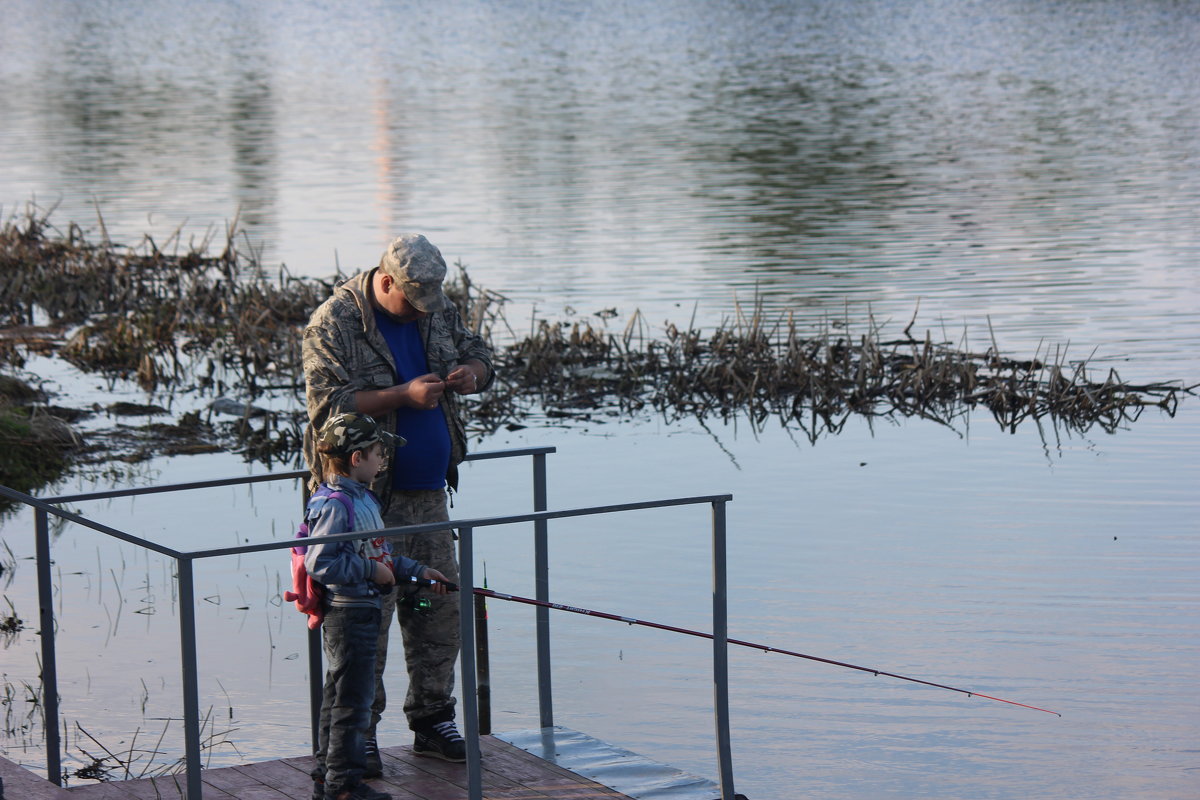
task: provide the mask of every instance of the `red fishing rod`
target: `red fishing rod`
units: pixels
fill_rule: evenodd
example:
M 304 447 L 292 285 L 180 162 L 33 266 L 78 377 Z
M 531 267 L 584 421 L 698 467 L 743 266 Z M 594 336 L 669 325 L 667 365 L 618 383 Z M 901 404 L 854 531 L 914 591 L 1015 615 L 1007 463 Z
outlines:
M 1046 713 L 1062 717 L 1060 713 L 1046 709 L 943 684 L 885 671 L 741 640 L 729 638 L 727 643 L 767 652 L 772 652 L 883 676 L 956 692 Z M 487 589 L 475 588 L 474 593 L 483 596 L 607 619 L 714 640 L 713 634 L 609 613 L 501 593 Z

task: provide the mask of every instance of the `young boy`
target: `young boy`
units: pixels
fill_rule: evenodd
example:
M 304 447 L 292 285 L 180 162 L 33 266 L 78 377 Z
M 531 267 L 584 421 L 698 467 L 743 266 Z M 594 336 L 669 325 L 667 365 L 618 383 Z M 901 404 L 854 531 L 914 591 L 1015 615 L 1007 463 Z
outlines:
M 391 796 L 362 783 L 365 768 L 364 733 L 369 724 L 374 693 L 376 652 L 381 620 L 381 593 L 392 591 L 398 579 L 405 584 L 413 578 L 444 581 L 443 573 L 398 555 L 394 564 L 385 537 L 321 544 L 320 537 L 355 530 L 383 529 L 379 503 L 367 486 L 385 466 L 389 450 L 406 442 L 381 428 L 370 415 L 345 413 L 332 416 L 319 432 L 317 442 L 324 484 L 352 499 L 355 523 L 351 529 L 347 509 L 340 499 L 326 496 L 312 497 L 306 510 L 310 538 L 304 562 L 310 576 L 325 587 L 323 644 L 328 666 L 325 680 L 314 781 L 313 800 L 391 800 Z M 447 588 L 439 582 L 432 590 L 443 595 Z

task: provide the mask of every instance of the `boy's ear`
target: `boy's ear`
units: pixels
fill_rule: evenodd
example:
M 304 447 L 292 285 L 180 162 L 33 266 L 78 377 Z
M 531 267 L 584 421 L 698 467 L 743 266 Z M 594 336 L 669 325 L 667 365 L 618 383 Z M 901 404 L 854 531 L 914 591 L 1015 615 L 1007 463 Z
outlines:
M 348 459 L 348 463 L 352 466 L 358 466 L 362 461 L 364 457 L 364 451 L 360 449 L 361 450 L 355 450 L 351 452 Z

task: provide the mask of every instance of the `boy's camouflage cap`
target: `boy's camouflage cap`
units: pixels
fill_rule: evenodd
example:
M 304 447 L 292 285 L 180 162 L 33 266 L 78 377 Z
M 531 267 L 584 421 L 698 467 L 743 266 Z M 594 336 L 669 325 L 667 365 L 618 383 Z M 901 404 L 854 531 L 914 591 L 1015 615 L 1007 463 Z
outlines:
M 317 439 L 319 450 L 334 455 L 346 456 L 357 450 L 363 449 L 378 441 L 383 443 L 386 447 L 398 447 L 406 445 L 406 440 L 381 428 L 373 418 L 367 415 L 353 412 L 348 412 L 335 415 L 329 418 L 320 430 Z

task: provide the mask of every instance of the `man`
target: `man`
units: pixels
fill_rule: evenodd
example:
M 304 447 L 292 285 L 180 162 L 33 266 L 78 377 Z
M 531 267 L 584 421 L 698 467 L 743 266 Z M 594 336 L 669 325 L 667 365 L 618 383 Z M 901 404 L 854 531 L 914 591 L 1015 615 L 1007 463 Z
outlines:
M 347 280 L 314 312 L 304 333 L 303 354 L 309 423 L 303 448 L 310 467 L 316 464 L 314 436 L 331 413 L 358 412 L 375 417 L 385 429 L 406 439 L 410 446 L 393 451 L 386 473 L 372 485 L 384 508 L 383 521 L 389 527 L 448 521 L 447 492 L 457 490 L 459 464 L 466 455 L 466 436 L 458 396 L 485 390 L 494 378 L 491 352 L 479 336 L 468 331 L 442 288 L 447 266 L 439 250 L 420 234 L 404 234 L 391 242 L 378 267 Z M 455 726 L 454 665 L 460 648 L 458 598 L 431 596 L 429 609 L 418 610 L 392 592 L 385 600 L 378 653 L 375 701 L 367 737 L 368 778 L 382 773 L 375 731 L 387 700 L 382 681 L 392 609 L 396 609 L 403 637 L 409 684 L 404 710 L 415 736 L 413 752 L 456 762 L 465 761 L 465 743 Z M 447 530 L 395 538 L 391 550 L 442 572 L 453 583 L 459 579 L 453 534 Z

